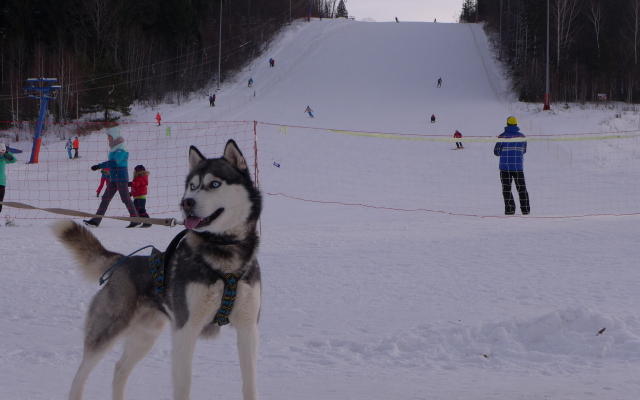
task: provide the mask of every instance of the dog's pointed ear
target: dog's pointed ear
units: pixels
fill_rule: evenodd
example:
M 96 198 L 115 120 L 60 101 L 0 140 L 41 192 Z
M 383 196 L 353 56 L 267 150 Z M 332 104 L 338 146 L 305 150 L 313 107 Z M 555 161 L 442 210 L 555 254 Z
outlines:
M 189 172 L 192 172 L 200 163 L 206 159 L 195 146 L 191 146 L 189 152 Z
M 247 165 L 245 159 L 242 153 L 238 147 L 237 148 L 236 142 L 231 138 L 227 143 L 225 147 L 223 158 L 227 160 L 231 165 L 241 170 L 247 170 Z

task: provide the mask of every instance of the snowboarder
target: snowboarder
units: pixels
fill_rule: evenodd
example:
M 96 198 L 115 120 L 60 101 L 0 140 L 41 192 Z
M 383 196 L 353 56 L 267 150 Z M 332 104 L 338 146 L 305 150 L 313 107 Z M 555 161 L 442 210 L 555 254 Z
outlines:
M 150 173 L 147 171 L 143 165 L 137 165 L 134 169 L 134 178 L 131 184 L 131 197 L 133 197 L 133 202 L 138 214 L 142 218 L 150 218 L 146 210 L 146 196 L 148 192 L 147 188 L 148 186 L 148 177 Z M 152 226 L 151 224 L 145 223 L 140 228 L 147 228 Z
M 457 129 L 454 134 L 454 138 L 462 138 L 462 136 L 461 134 Z M 456 142 L 457 149 L 462 149 L 464 148 L 461 142 Z
M 497 142 L 494 148 L 494 155 L 501 157 L 499 161 L 500 177 L 505 207 L 505 215 L 515 215 L 516 207 L 511 190 L 511 180 L 515 181 L 515 185 L 518 192 L 520 204 L 520 208 L 523 215 L 528 215 L 530 211 L 529 197 L 526 187 L 525 179 L 523 171 L 523 156 L 526 152 L 527 148 L 527 141 L 512 141 L 508 142 Z M 516 118 L 512 116 L 507 119 L 507 126 L 502 134 L 497 137 L 506 139 L 517 138 L 524 138 L 525 136 L 519 132 L 518 122 Z
M 431 123 L 435 123 L 435 121 L 436 119 L 434 114 L 432 114 L 431 119 Z
M 65 148 L 67 151 L 69 159 L 71 159 L 73 158 L 72 153 L 73 148 L 73 144 L 70 137 L 68 139 L 65 145 Z
M 161 124 L 161 114 L 158 112 L 155 118 L 157 120 L 158 124 L 159 127 Z
M 74 153 L 74 158 L 79 158 L 78 152 L 79 148 L 79 141 L 78 137 L 75 137 L 75 139 L 73 142 L 73 147 L 75 154 Z
M 95 214 L 102 216 L 106 213 L 109 204 L 117 191 L 122 201 L 125 205 L 131 217 L 138 217 L 137 212 L 129 193 L 128 186 L 128 163 L 129 153 L 126 144 L 118 127 L 112 127 L 107 132 L 107 136 L 109 147 L 108 160 L 102 163 L 92 166 L 91 170 L 96 171 L 99 169 L 109 168 L 109 182 L 104 193 L 98 209 Z M 82 221 L 88 226 L 98 227 L 102 220 L 101 216 Z M 126 228 L 132 228 L 141 224 L 132 221 Z
M 437 82 L 437 87 L 441 87 L 442 83 L 442 78 L 439 78 Z
M 252 87 L 253 81 L 253 79 L 251 78 L 249 78 L 248 83 L 248 87 Z
M 11 152 L 7 151 L 6 146 L 2 143 L 0 143 L 0 201 L 1 203 L 4 199 L 5 194 L 6 180 L 5 165 L 17 162 L 17 159 Z M 0 203 L 0 211 L 2 211 L 2 206 Z
M 311 118 L 315 118 L 314 117 L 312 113 L 313 110 L 308 106 L 307 106 L 304 112 L 308 113 Z

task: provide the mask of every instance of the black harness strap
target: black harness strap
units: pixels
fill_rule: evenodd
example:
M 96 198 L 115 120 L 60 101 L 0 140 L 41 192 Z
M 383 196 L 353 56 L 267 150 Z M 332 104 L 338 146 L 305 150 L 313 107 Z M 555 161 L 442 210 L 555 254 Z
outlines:
M 178 234 L 171 242 L 164 253 L 159 251 L 153 246 L 151 254 L 149 257 L 149 264 L 156 286 L 156 293 L 163 295 L 164 289 L 164 279 L 165 265 L 168 265 L 177 247 L 188 231 L 188 229 L 185 229 Z
M 220 307 L 212 323 L 213 324 L 217 323 L 220 326 L 226 325 L 230 323 L 228 318 L 233 308 L 233 307 L 237 293 L 237 285 L 243 274 L 223 274 L 218 271 L 216 271 L 224 282 L 224 291 Z
M 176 236 L 169 245 L 164 253 L 153 247 L 149 260 L 149 264 L 156 287 L 156 293 L 164 295 L 164 280 L 165 266 L 169 264 L 173 255 L 181 241 L 189 230 L 185 229 Z M 226 325 L 230 323 L 229 318 L 230 313 L 232 312 L 237 293 L 237 286 L 243 274 L 224 274 L 219 271 L 213 270 L 224 282 L 224 291 L 220 307 L 211 324 L 217 324 L 220 326 Z M 240 243 L 243 240 L 222 240 L 215 243 L 219 245 L 227 245 Z

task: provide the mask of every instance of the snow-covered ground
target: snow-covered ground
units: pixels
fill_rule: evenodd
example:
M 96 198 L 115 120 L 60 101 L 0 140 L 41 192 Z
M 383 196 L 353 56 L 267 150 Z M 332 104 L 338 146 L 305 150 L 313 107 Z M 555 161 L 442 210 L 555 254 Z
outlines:
M 390 145 L 371 145 L 375 138 L 336 134 L 314 137 L 311 145 L 295 158 L 300 164 L 271 168 L 276 147 L 289 145 L 275 136 L 261 135 L 261 180 L 264 199 L 260 261 L 263 271 L 263 301 L 258 371 L 259 392 L 263 399 L 547 399 L 562 400 L 603 399 L 626 400 L 640 398 L 640 300 L 637 239 L 638 215 L 571 218 L 537 218 L 552 213 L 533 204 L 531 217 L 483 218 L 417 211 L 407 212 L 301 201 L 268 193 L 301 185 L 313 199 L 324 199 L 334 179 L 344 199 L 350 198 L 349 185 L 333 168 L 307 167 L 302 162 L 340 154 L 348 167 L 343 174 L 367 174 L 381 196 L 388 196 L 387 186 L 398 192 L 401 167 L 381 176 L 373 165 L 409 154 L 416 142 L 386 139 Z M 553 113 L 540 113 L 541 106 L 516 103 L 492 60 L 483 31 L 478 25 L 418 23 L 367 23 L 347 21 L 316 20 L 289 28 L 265 55 L 221 88 L 215 109 L 202 97 L 178 106 L 162 106 L 163 124 L 182 121 L 245 120 L 293 126 L 448 137 L 458 128 L 467 138 L 490 138 L 499 134 L 508 115 L 515 115 L 528 138 L 639 130 L 640 116 L 632 108 L 554 104 Z M 8 399 L 64 399 L 82 355 L 82 324 L 90 298 L 100 288 L 83 280 L 49 230 L 49 220 L 18 220 L 20 228 L 0 227 L 3 289 L 0 293 L 0 397 Z M 226 327 L 218 341 L 199 341 L 194 362 L 193 399 L 241 399 L 234 331 Z M 494 196 L 480 197 L 482 216 L 499 216 L 502 208 L 497 166 L 490 142 L 469 142 L 465 151 L 431 151 L 424 163 L 448 166 L 453 156 L 466 172 L 488 152 L 491 173 L 474 175 L 476 189 L 486 185 Z M 170 399 L 170 333 L 166 331 L 148 357 L 135 370 L 126 389 L 130 399 Z M 110 249 L 127 254 L 149 243 L 163 249 L 178 232 L 177 228 L 123 229 L 125 222 L 105 221 L 94 233 Z M 634 149 L 624 154 L 624 168 L 611 162 L 602 162 L 597 182 L 613 181 L 611 198 L 624 191 L 628 209 L 637 183 L 637 141 L 627 140 Z M 85 399 L 108 399 L 113 367 L 122 350 L 117 346 L 95 370 L 88 382 Z M 551 163 L 532 141 L 524 165 L 531 173 L 532 198 L 552 185 L 536 184 L 536 164 Z M 593 196 L 587 181 L 571 188 L 571 200 Z M 281 176 L 288 169 L 303 170 L 309 182 L 285 181 Z M 152 122 L 157 110 L 137 108 L 132 121 Z M 474 193 L 461 192 L 450 199 L 451 207 L 465 207 Z M 24 165 L 8 165 L 8 201 L 11 188 Z M 573 176 L 580 176 L 586 152 L 575 153 Z M 353 140 L 360 140 L 367 152 L 351 151 Z M 394 198 L 414 196 L 409 185 Z M 313 120 L 302 112 L 308 104 L 316 112 Z M 104 137 L 97 134 L 86 142 L 104 143 Z M 598 214 L 610 214 L 603 199 Z M 252 90 L 245 85 L 250 75 L 256 81 Z M 427 121 L 431 112 L 439 118 L 435 125 Z M 429 142 L 447 149 L 454 143 Z M 435 88 L 437 77 L 443 77 L 443 88 Z M 276 60 L 275 68 L 267 67 L 270 56 Z M 32 170 L 32 180 L 46 173 Z M 619 142 L 607 144 L 618 151 Z M 406 172 L 421 166 L 411 163 Z

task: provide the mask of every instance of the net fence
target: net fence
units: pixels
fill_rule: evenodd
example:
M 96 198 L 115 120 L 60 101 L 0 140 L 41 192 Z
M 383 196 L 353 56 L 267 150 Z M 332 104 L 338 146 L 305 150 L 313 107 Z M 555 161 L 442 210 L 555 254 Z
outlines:
M 504 206 L 497 159 L 493 152 L 497 137 L 475 137 L 429 136 L 351 131 L 290 126 L 248 121 L 210 121 L 206 122 L 180 122 L 159 126 L 154 123 L 125 123 L 119 125 L 128 146 L 130 180 L 135 166 L 141 164 L 150 172 L 146 209 L 152 217 L 180 217 L 178 206 L 187 172 L 189 146 L 194 145 L 207 157 L 220 157 L 228 139 L 234 139 L 247 159 L 264 195 L 270 198 L 285 197 L 297 200 L 406 211 L 421 211 L 480 217 L 504 217 Z M 613 134 L 527 135 L 527 152 L 524 157 L 524 170 L 531 206 L 530 217 L 559 218 L 604 215 L 639 215 L 640 130 Z M 45 126 L 38 164 L 29 164 L 32 142 L 10 140 L 33 133 L 34 125 L 21 123 L 3 132 L 0 141 L 24 152 L 16 154 L 19 163 L 6 165 L 7 181 L 5 201 L 25 203 L 40 208 L 62 208 L 94 213 L 100 201 L 97 195 L 101 174 L 90 167 L 106 160 L 108 151 L 106 132 L 109 125 L 92 123 Z M 42 211 L 5 208 L 2 213 L 18 219 L 52 219 L 66 217 Z M 65 148 L 66 139 L 77 135 L 80 141 L 79 158 L 70 159 Z M 107 216 L 129 216 L 117 194 L 110 204 Z M 456 141 L 462 141 L 464 149 L 454 151 Z M 518 193 L 512 188 L 517 203 Z

